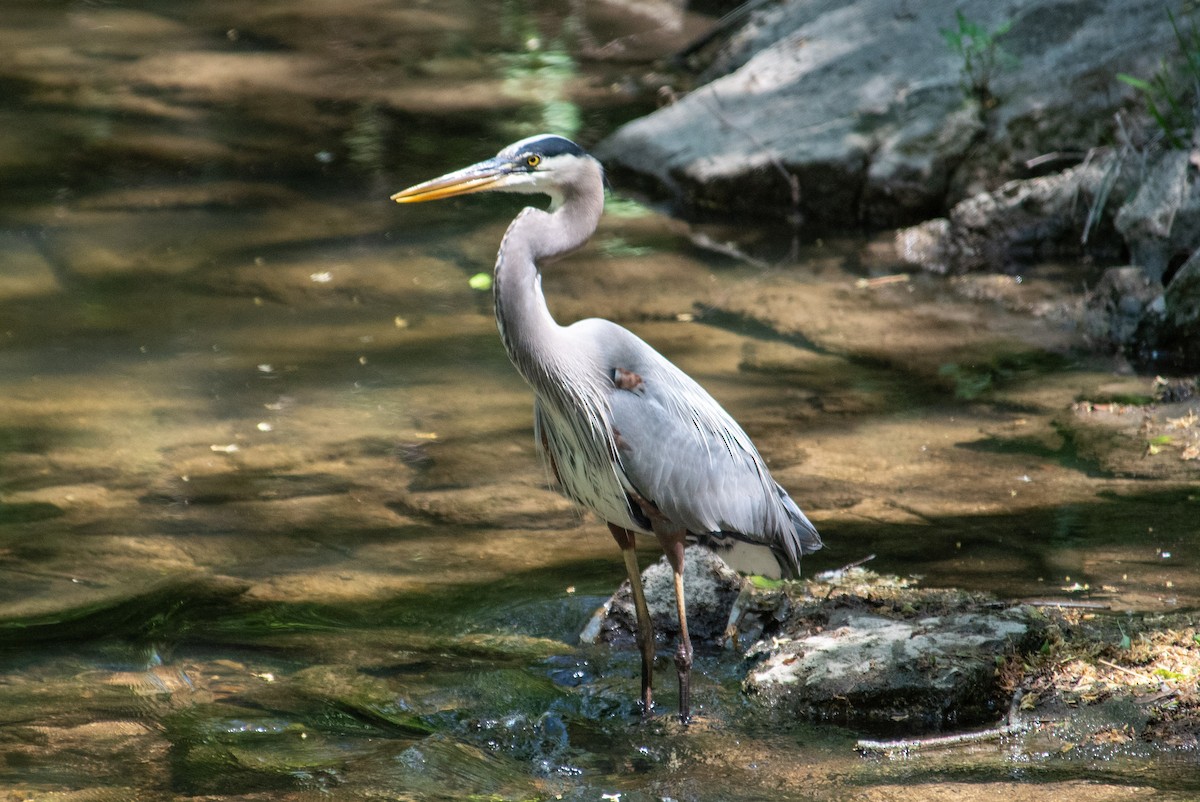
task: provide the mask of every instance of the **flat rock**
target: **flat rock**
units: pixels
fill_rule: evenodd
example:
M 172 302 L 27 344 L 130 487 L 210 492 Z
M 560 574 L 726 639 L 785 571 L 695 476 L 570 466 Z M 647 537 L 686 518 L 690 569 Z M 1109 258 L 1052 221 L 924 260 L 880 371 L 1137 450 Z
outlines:
M 766 715 L 836 722 L 864 729 L 926 732 L 995 722 L 1009 706 L 996 669 L 1009 657 L 1036 642 L 1040 624 L 1036 611 L 959 591 L 915 588 L 910 580 L 878 575 L 860 568 L 831 572 L 803 582 L 744 581 L 708 549 L 694 545 L 687 550 L 684 576 L 693 645 L 700 651 L 749 645 L 743 656 L 748 672 L 743 689 Z M 631 649 L 637 625 L 627 582 L 597 612 L 580 637 L 586 643 L 604 642 Z M 665 558 L 644 570 L 643 579 L 659 645 L 673 644 L 678 632 L 671 571 Z
M 1030 631 L 1029 615 L 1019 607 L 997 611 L 965 611 L 906 620 L 850 609 L 834 610 L 822 631 L 767 649 L 767 658 L 752 670 L 745 684 L 747 691 L 806 718 L 925 731 L 970 725 L 996 719 L 999 707 L 995 680 L 996 666 Z

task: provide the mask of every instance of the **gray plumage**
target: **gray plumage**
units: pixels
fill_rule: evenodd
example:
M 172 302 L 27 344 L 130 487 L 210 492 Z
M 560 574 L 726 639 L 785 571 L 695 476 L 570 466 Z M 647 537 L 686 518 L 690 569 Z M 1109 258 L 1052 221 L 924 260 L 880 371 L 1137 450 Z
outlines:
M 681 576 L 683 539 L 698 539 L 719 547 L 735 540 L 770 549 L 783 576 L 798 576 L 800 557 L 822 547 L 816 528 L 772 477 L 746 433 L 703 388 L 632 332 L 608 320 L 588 319 L 563 327 L 552 318 L 543 296 L 538 264 L 580 248 L 595 230 L 603 210 L 603 173 L 600 164 L 568 139 L 543 135 L 516 142 L 491 159 L 395 194 L 395 201 L 416 202 L 472 192 L 493 190 L 550 195 L 550 210 L 524 208 L 508 228 L 497 255 L 494 285 L 496 317 L 501 336 L 512 362 L 535 392 L 535 440 L 566 495 L 606 520 L 624 550 L 637 597 L 641 593 L 632 556 L 632 533 L 657 536 L 676 570 L 676 587 L 682 627 L 680 653 L 681 717 L 687 718 L 687 672 L 691 663 Z M 649 712 L 648 617 L 643 621 L 644 600 L 639 606 L 639 642 L 643 644 L 643 701 Z

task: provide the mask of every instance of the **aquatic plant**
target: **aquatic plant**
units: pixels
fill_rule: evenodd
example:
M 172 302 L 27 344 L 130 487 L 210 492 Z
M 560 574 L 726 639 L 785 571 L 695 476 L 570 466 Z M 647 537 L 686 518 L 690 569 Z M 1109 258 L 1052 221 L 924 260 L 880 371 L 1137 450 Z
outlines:
M 1172 12 L 1167 10 L 1178 48 L 1177 58 L 1161 58 L 1157 71 L 1148 80 L 1124 73 L 1117 73 L 1117 79 L 1140 92 L 1150 116 L 1154 120 L 1168 145 L 1173 148 L 1184 148 L 1190 140 L 1197 124 L 1197 100 L 1200 96 L 1200 34 L 1193 19 L 1189 19 L 1188 27 L 1184 29 Z
M 998 40 L 1012 28 L 1011 20 L 1002 23 L 990 31 L 968 17 L 959 9 L 956 13 L 956 27 L 938 29 L 949 48 L 962 59 L 962 75 L 961 82 L 964 93 L 970 98 L 977 99 L 985 109 L 995 105 L 995 98 L 991 91 L 991 83 L 996 73 L 1003 68 L 1012 65 L 1016 59 L 1004 49 Z

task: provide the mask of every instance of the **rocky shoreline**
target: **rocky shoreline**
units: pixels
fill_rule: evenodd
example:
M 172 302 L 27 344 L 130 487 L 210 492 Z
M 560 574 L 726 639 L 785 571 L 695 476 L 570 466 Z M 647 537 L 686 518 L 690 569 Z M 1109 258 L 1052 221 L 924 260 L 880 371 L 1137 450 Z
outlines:
M 797 2 L 747 5 L 733 23 L 683 53 L 695 88 L 667 93 L 675 102 L 624 126 L 599 145 L 598 152 L 622 182 L 668 199 L 687 216 L 776 218 L 804 230 L 903 227 L 896 236 L 899 258 L 933 272 L 1019 273 L 1048 258 L 1068 258 L 1130 271 L 1108 273 L 1090 290 L 1081 323 L 1096 348 L 1123 354 L 1137 368 L 1194 372 L 1200 365 L 1200 265 L 1191 258 L 1200 244 L 1200 193 L 1191 130 L 1167 130 L 1153 101 L 1181 86 L 1168 102 L 1194 117 L 1195 99 L 1186 88 L 1200 39 L 1190 15 L 1175 17 L 1158 4 L 1103 2 L 1076 4 L 1029 0 L 1004 8 L 979 0 L 913 4 L 860 0 L 851 3 Z
M 948 744 L 935 734 L 953 733 L 953 745 L 982 736 L 1013 738 L 1024 749 L 1053 740 L 1059 750 L 1103 743 L 1143 744 L 1194 751 L 1200 747 L 1200 637 L 1195 614 L 1116 614 L 1102 601 L 1066 597 L 1017 603 L 953 589 L 922 588 L 915 579 L 880 575 L 857 565 L 797 582 L 741 581 L 702 546 L 688 549 L 686 580 L 697 592 L 688 605 L 696 620 L 694 643 L 708 652 L 737 648 L 745 663 L 744 691 L 764 717 L 838 724 L 879 735 L 904 735 L 905 741 L 866 741 L 868 751 L 911 750 Z M 580 639 L 628 646 L 632 641 L 633 614 L 627 582 L 595 615 Z M 669 647 L 677 633 L 666 560 L 650 565 L 642 575 L 661 645 Z

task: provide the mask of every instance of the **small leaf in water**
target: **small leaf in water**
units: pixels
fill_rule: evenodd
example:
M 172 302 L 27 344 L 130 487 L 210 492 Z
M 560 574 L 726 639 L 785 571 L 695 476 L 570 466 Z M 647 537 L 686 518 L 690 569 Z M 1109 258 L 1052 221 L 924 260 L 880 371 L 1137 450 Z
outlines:
M 492 285 L 492 277 L 490 273 L 480 272 L 470 277 L 468 283 L 471 288 L 480 291 L 486 291 L 490 289 Z
M 762 589 L 776 589 L 782 587 L 784 581 L 780 579 L 771 579 L 767 577 L 759 575 L 752 575 L 747 578 L 754 587 Z
M 1165 679 L 1177 681 L 1185 681 L 1189 679 L 1189 675 L 1162 667 L 1154 669 L 1153 674 L 1158 677 Z

